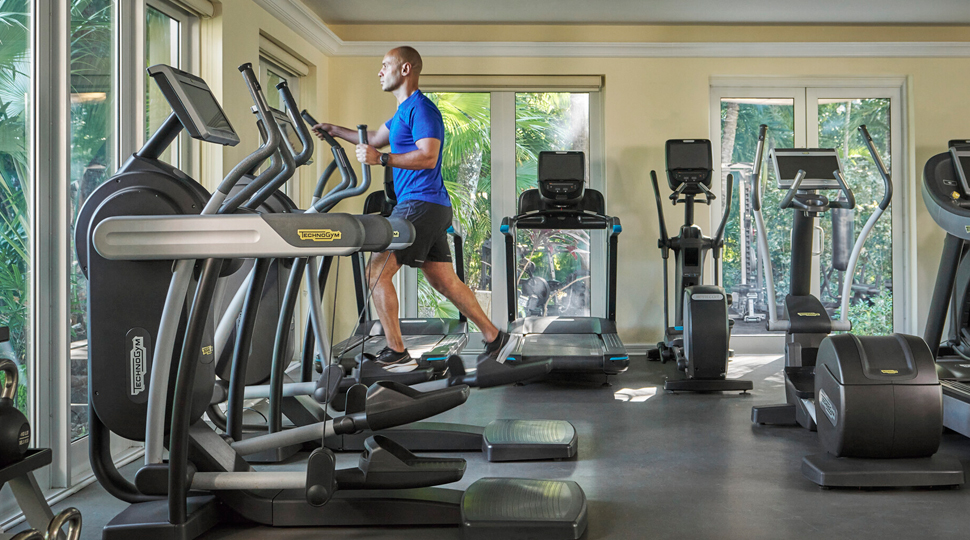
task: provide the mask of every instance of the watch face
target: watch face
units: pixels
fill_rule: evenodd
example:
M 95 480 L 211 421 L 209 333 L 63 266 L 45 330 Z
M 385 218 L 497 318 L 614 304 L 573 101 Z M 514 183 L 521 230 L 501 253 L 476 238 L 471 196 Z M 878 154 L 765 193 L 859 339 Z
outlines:
M 389 160 L 389 154 L 387 153 L 382 153 L 380 156 L 380 162 L 382 166 L 386 166 L 388 164 Z

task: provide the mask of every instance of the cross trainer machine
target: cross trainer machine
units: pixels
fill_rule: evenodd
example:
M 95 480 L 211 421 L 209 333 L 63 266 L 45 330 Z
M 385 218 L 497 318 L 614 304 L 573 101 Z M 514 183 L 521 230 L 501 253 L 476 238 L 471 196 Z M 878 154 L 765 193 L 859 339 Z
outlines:
M 744 391 L 754 388 L 751 381 L 725 379 L 730 355 L 729 341 L 733 322 L 729 315 L 730 297 L 719 284 L 719 261 L 725 227 L 729 218 L 734 176 L 728 174 L 723 215 L 714 237 L 706 237 L 698 226 L 693 223 L 695 197 L 703 195 L 703 202 L 709 205 L 717 197 L 710 191 L 713 169 L 710 140 L 668 140 L 665 147 L 668 184 L 673 191 L 670 198 L 674 205 L 684 204 L 684 222 L 677 237 L 668 237 L 656 172 L 651 170 L 651 179 L 656 199 L 661 237 L 658 243 L 664 262 L 664 306 L 665 340 L 657 344 L 656 354 L 663 363 L 675 358 L 678 369 L 686 373 L 686 379 L 665 381 L 664 389 L 668 391 Z M 670 326 L 668 291 L 668 258 L 672 250 L 675 258 L 675 312 L 674 325 Z M 714 265 L 714 285 L 703 285 L 704 265 L 708 251 L 712 252 Z
M 241 457 L 279 445 L 318 440 L 329 434 L 397 425 L 446 410 L 464 401 L 469 388 L 460 386 L 425 394 L 388 382 L 354 390 L 353 406 L 345 416 L 308 426 L 240 441 L 226 441 L 200 419 L 213 394 L 214 380 L 210 303 L 224 260 L 251 258 L 343 256 L 373 244 L 384 250 L 394 239 L 392 226 L 366 231 L 361 220 L 345 214 L 235 215 L 235 206 L 249 199 L 251 191 L 227 200 L 232 185 L 257 162 L 268 158 L 278 147 L 281 138 L 250 64 L 240 68 L 269 135 L 267 141 L 232 170 L 211 199 L 199 183 L 157 159 L 183 129 L 198 139 L 233 145 L 239 141 L 204 81 L 164 65 L 148 70 L 173 107 L 173 114 L 122 170 L 90 197 L 78 226 L 84 269 L 90 281 L 91 459 L 96 475 L 110 494 L 133 504 L 104 528 L 103 539 L 194 539 L 222 521 L 243 519 L 273 526 L 460 525 L 466 538 L 520 537 L 577 539 L 586 531 L 586 501 L 581 489 L 574 482 L 483 478 L 462 491 L 423 487 L 460 479 L 465 469 L 462 459 L 418 458 L 383 437 L 373 437 L 357 468 L 336 470 L 333 454 L 321 447 L 309 456 L 306 472 L 255 472 Z M 110 433 L 146 441 L 146 462 L 132 483 L 119 474 L 110 457 Z M 407 246 L 415 234 L 412 228 L 399 231 L 398 246 Z M 168 446 L 169 460 L 163 461 L 163 447 Z
M 832 208 L 854 209 L 855 199 L 844 178 L 838 156 L 834 149 L 771 149 L 770 154 L 780 189 L 787 190 L 779 207 L 793 210 L 790 292 L 784 300 L 788 320 L 779 320 L 775 308 L 775 288 L 761 204 L 760 169 L 768 126 L 760 126 L 751 196 L 757 226 L 759 251 L 765 266 L 769 303 L 768 330 L 785 330 L 785 383 L 787 404 L 752 407 L 752 421 L 757 424 L 796 424 L 817 432 L 825 453 L 804 457 L 801 472 L 818 485 L 829 487 L 888 487 L 958 485 L 964 482 L 963 466 L 957 459 L 936 455 L 942 436 L 942 391 L 929 347 L 920 337 L 897 334 L 882 336 L 859 336 L 832 332 L 852 330 L 848 315 L 849 290 L 843 290 L 841 319 L 833 322 L 817 297 L 811 294 L 811 263 L 815 218 Z M 855 267 L 869 232 L 891 202 L 893 184 L 864 125 L 859 129 L 882 176 L 885 194 L 855 242 L 843 288 L 851 288 Z M 835 201 L 820 193 L 825 189 L 839 192 Z

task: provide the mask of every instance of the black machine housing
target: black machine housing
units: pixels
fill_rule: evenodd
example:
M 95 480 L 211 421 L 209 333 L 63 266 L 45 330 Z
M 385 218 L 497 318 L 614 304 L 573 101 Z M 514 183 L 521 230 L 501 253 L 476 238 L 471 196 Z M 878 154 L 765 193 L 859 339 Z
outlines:
M 676 237 L 668 238 L 656 173 L 651 170 L 651 180 L 654 188 L 662 238 L 658 242 L 664 261 L 664 313 L 665 341 L 658 343 L 655 358 L 663 361 L 676 360 L 678 369 L 686 373 L 686 380 L 666 380 L 665 389 L 671 391 L 746 391 L 754 387 L 750 381 L 725 379 L 730 355 L 729 341 L 733 321 L 728 314 L 731 298 L 717 283 L 719 276 L 718 260 L 723 243 L 723 233 L 729 214 L 733 175 L 728 178 L 728 196 L 721 222 L 714 237 L 706 237 L 693 220 L 695 198 L 700 195 L 708 206 L 716 197 L 710 190 L 713 172 L 711 142 L 705 139 L 668 140 L 666 144 L 667 180 L 673 192 L 670 197 L 674 205 L 683 204 L 685 209 L 684 223 Z M 675 260 L 675 312 L 672 326 L 668 309 L 668 258 L 672 250 Z M 703 285 L 704 265 L 709 251 L 713 254 L 715 267 L 715 285 Z

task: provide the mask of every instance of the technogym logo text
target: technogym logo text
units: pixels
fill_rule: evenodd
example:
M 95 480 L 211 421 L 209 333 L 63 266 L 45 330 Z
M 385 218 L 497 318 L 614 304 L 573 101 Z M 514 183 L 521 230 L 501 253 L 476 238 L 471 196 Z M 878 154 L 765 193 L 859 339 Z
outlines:
M 125 352 L 128 360 L 126 367 L 129 384 L 129 399 L 136 403 L 147 403 L 149 379 L 151 368 L 152 339 L 150 333 L 143 328 L 131 328 L 127 333 L 125 339 Z
M 132 341 L 132 347 L 130 352 L 131 372 L 132 375 L 130 380 L 131 386 L 131 395 L 134 396 L 138 395 L 146 389 L 145 376 L 147 360 L 147 349 L 144 344 L 144 338 L 141 336 L 135 336 Z
M 301 229 L 297 231 L 300 239 L 305 241 L 308 240 L 316 242 L 329 242 L 341 239 L 341 232 L 328 229 Z

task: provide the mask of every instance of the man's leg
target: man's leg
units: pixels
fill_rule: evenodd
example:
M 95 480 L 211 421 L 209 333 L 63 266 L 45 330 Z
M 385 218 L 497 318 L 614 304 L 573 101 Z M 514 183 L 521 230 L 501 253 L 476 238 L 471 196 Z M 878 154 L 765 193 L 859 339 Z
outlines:
M 444 262 L 426 261 L 421 268 L 432 287 L 441 293 L 482 330 L 484 339 L 488 342 L 493 341 L 498 335 L 499 331 L 492 323 L 481 307 L 471 289 L 459 279 L 455 273 L 451 262 Z
M 402 352 L 405 348 L 402 337 L 399 319 L 399 306 L 397 294 L 392 279 L 401 267 L 393 252 L 382 252 L 373 254 L 366 270 L 366 275 L 372 294 L 372 298 L 386 337 L 387 346 L 397 352 Z

